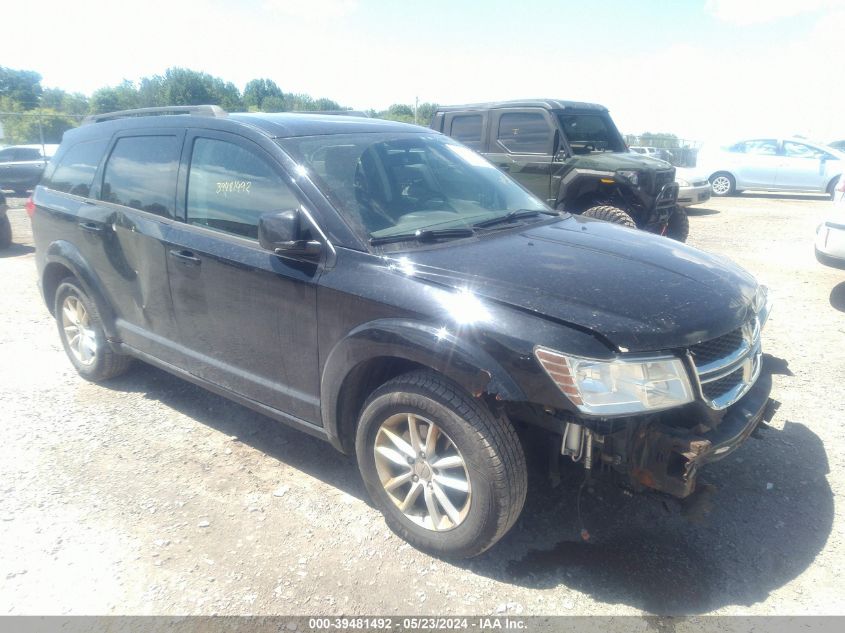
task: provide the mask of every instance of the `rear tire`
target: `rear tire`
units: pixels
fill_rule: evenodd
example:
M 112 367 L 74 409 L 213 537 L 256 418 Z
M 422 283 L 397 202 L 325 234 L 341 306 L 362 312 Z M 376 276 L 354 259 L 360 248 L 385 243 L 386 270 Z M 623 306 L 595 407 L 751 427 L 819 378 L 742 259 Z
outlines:
M 719 172 L 712 175 L 710 179 L 712 195 L 720 197 L 733 196 L 736 192 L 736 182 L 733 176 L 726 172 Z
M 60 283 L 55 294 L 55 315 L 60 338 L 66 353 L 77 372 L 85 379 L 94 382 L 102 382 L 125 373 L 132 363 L 132 358 L 113 351 L 106 340 L 101 318 L 95 304 L 73 278 L 68 278 Z
M 8 217 L 4 212 L 0 216 L 0 249 L 4 249 L 10 246 L 12 242 L 12 233 L 10 221 Z
M 527 470 L 523 448 L 512 425 L 505 418 L 494 415 L 482 402 L 466 393 L 457 384 L 428 369 L 402 375 L 384 384 L 369 397 L 361 413 L 356 435 L 356 449 L 358 465 L 370 497 L 383 514 L 386 522 L 392 531 L 415 547 L 439 556 L 467 558 L 481 554 L 504 536 L 518 518 L 524 504 L 527 488 Z
M 835 200 L 836 196 L 836 187 L 841 177 L 837 177 L 832 180 L 828 186 L 827 191 L 831 199 L 831 200 Z
M 676 206 L 668 221 L 667 227 L 666 236 L 683 243 L 687 241 L 690 228 L 688 215 L 685 208 L 681 206 Z
M 632 228 L 636 228 L 636 224 L 632 217 L 625 211 L 616 207 L 608 205 L 602 205 L 589 208 L 580 215 L 601 220 Z

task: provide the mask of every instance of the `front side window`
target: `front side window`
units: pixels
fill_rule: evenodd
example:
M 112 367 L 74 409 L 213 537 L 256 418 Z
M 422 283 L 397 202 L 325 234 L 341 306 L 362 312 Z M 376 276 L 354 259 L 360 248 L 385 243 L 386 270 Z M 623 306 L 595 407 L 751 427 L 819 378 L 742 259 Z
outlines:
M 607 115 L 597 114 L 577 114 L 557 114 L 558 118 L 570 147 L 575 154 L 585 154 L 593 152 L 625 152 L 625 146 L 618 132 Z M 643 153 L 652 154 L 654 148 L 646 147 Z
M 482 139 L 482 115 L 458 115 L 453 118 L 451 123 L 450 136 L 475 149 L 480 148 Z
M 270 166 L 268 162 L 253 152 L 237 144 L 217 139 L 197 138 L 193 146 L 189 176 L 187 202 L 187 223 L 200 225 L 238 236 L 256 239 L 259 217 L 265 213 L 294 209 L 299 206 L 299 202 L 292 190 Z
M 29 161 L 38 160 L 42 159 L 41 151 L 35 148 L 18 148 L 15 156 L 15 160 L 20 161 Z
M 15 154 L 16 150 L 13 148 L 8 148 L 0 151 L 0 163 L 11 162 L 15 161 Z
M 770 139 L 764 139 L 762 140 L 751 140 L 744 142 L 744 152 L 748 154 L 777 156 L 778 150 L 778 146 L 777 141 Z
M 173 215 L 180 144 L 177 136 L 138 136 L 136 137 L 123 137 L 118 140 L 105 166 L 101 200 L 145 211 L 169 218 Z
M 108 144 L 107 139 L 83 142 L 70 148 L 65 154 L 51 176 L 41 184 L 54 190 L 84 197 L 88 197 L 98 165 Z
M 468 230 L 475 224 L 520 211 L 550 212 L 545 205 L 473 151 L 447 137 L 437 135 L 369 133 L 279 139 L 281 146 L 307 169 L 312 179 L 339 211 L 368 238 L 382 238 L 421 231 L 458 228 Z
M 518 154 L 550 154 L 552 142 L 552 129 L 544 116 L 539 113 L 523 113 L 515 112 L 502 114 L 499 120 L 498 132 L 497 137 L 499 142 L 508 152 Z

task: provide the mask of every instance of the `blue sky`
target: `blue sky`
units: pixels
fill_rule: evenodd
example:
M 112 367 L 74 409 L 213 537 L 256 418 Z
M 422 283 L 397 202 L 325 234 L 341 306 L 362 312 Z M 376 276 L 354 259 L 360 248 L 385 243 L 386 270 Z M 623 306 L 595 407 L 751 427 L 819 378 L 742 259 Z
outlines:
M 169 66 L 183 66 L 217 75 L 242 87 L 250 78 L 271 77 L 283 90 L 329 97 L 353 108 L 383 108 L 394 102 L 430 101 L 448 103 L 528 97 L 552 97 L 603 102 L 624 132 L 667 131 L 698 140 L 762 134 L 802 134 L 826 140 L 845 137 L 845 118 L 840 114 L 845 88 L 841 64 L 845 0 L 655 0 L 595 2 L 568 0 L 390 2 L 386 0 L 253 0 L 235 3 L 216 0 L 149 1 L 128 11 L 121 3 L 96 0 L 41 0 L 36 21 L 30 4 L 16 3 L 4 8 L 4 23 L 27 26 L 6 30 L 1 65 L 40 71 L 46 85 L 89 94 L 98 87 L 162 72 Z

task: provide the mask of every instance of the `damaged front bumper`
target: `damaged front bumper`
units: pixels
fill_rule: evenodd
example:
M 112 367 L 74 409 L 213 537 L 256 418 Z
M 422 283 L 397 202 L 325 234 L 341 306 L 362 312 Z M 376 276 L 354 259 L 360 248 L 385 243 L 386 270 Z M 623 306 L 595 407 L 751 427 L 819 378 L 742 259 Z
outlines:
M 623 463 L 627 466 L 629 485 L 635 489 L 649 488 L 680 498 L 685 498 L 694 492 L 698 471 L 703 465 L 724 458 L 735 450 L 751 435 L 761 422 L 771 420 L 780 403 L 769 399 L 772 385 L 771 372 L 764 364 L 757 381 L 741 399 L 727 409 L 725 414 L 714 428 L 702 429 L 699 425 L 691 429 L 654 422 L 637 427 L 625 440 L 625 459 Z

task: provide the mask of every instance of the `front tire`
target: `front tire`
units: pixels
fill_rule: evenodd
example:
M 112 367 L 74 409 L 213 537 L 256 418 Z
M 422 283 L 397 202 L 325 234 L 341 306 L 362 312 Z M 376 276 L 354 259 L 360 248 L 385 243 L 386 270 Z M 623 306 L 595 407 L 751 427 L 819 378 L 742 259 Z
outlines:
M 608 205 L 601 205 L 592 207 L 584 211 L 581 215 L 617 224 L 631 228 L 637 228 L 634 219 L 625 211 L 616 207 Z
M 93 382 L 101 382 L 125 373 L 131 364 L 131 358 L 113 351 L 106 340 L 101 318 L 94 303 L 74 279 L 63 280 L 57 289 L 55 297 L 55 315 L 60 338 L 66 353 L 77 372 L 84 378 Z
M 733 196 L 736 192 L 736 182 L 733 176 L 725 172 L 719 172 L 710 177 L 712 195 L 720 197 Z
M 681 206 L 676 206 L 668 221 L 666 233 L 666 236 L 683 243 L 687 241 L 689 234 L 690 227 L 688 214 L 685 208 Z
M 527 471 L 523 449 L 514 429 L 506 419 L 496 416 L 480 401 L 467 394 L 455 383 L 431 371 L 421 370 L 400 376 L 384 384 L 369 397 L 360 416 L 356 437 L 356 451 L 359 468 L 370 496 L 393 532 L 417 548 L 439 556 L 469 558 L 482 553 L 502 538 L 518 518 L 524 504 L 527 487 Z
M 10 221 L 8 217 L 4 212 L 0 216 L 0 249 L 4 249 L 10 246 L 12 242 L 12 233 Z

